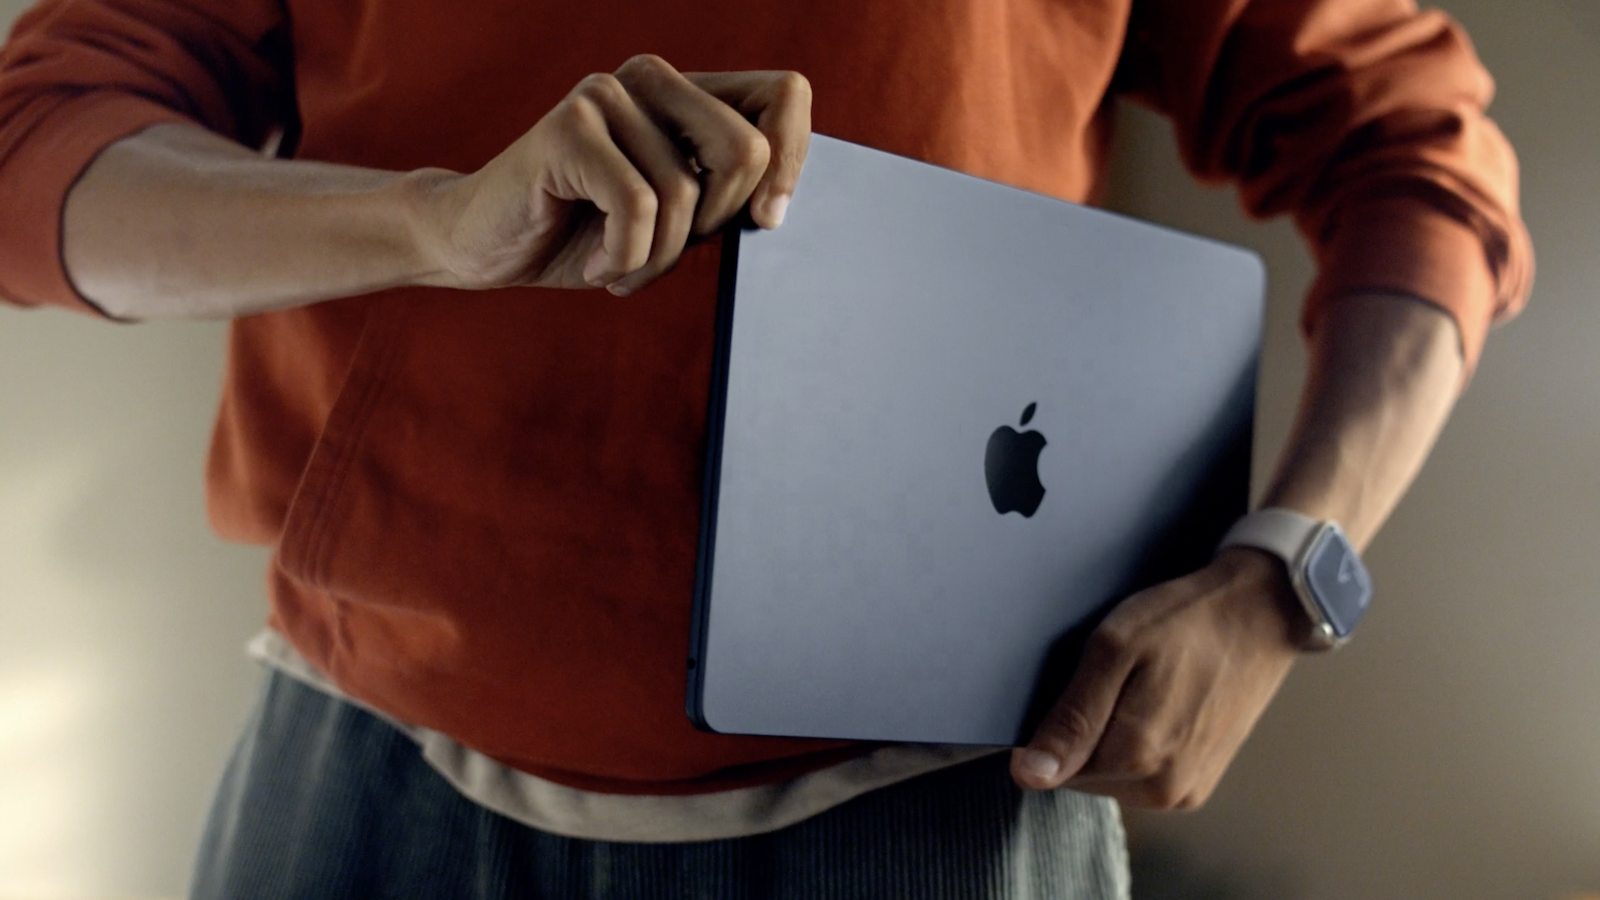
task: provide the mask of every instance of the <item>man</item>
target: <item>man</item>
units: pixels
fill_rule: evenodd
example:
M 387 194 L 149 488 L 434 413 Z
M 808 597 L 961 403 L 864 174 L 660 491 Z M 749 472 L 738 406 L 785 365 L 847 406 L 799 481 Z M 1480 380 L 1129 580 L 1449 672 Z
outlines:
M 1368 542 L 1421 465 L 1494 320 L 1518 309 L 1531 281 L 1531 249 L 1516 213 L 1514 159 L 1483 113 L 1492 88 L 1457 26 L 1400 0 L 1053 0 L 764 4 L 710 0 L 691 9 L 516 3 L 49 0 L 23 18 L 0 60 L 0 295 L 129 320 L 167 316 L 234 317 L 228 375 L 208 473 L 213 523 L 225 537 L 274 545 L 271 628 L 253 646 L 274 673 L 221 789 L 194 885 L 196 896 L 1125 896 L 1128 887 L 1114 803 L 1186 808 L 1204 802 L 1289 669 L 1310 627 L 1280 560 L 1255 548 L 1227 548 L 1205 569 L 1125 600 L 1098 629 L 1075 676 L 1027 749 L 975 760 L 957 750 L 709 735 L 692 730 L 681 709 L 715 280 L 715 243 L 696 243 L 745 207 L 760 227 L 779 227 L 813 129 L 1072 200 L 1093 200 L 1101 183 L 1114 97 L 1129 96 L 1169 113 L 1197 175 L 1236 180 L 1252 213 L 1294 212 L 1322 267 L 1305 312 L 1313 362 L 1301 413 L 1263 504 L 1342 524 L 1357 547 Z

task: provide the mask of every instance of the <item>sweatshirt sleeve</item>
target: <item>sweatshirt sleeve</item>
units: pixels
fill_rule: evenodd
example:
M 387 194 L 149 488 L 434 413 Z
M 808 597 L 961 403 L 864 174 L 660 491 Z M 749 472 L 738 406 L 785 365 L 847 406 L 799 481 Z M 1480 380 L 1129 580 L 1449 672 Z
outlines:
M 275 128 L 293 126 L 294 102 L 287 19 L 279 0 L 45 0 L 19 17 L 0 59 L 0 299 L 24 305 L 57 305 L 85 312 L 99 312 L 76 292 L 65 275 L 61 254 L 61 212 L 69 189 L 101 150 L 122 138 L 161 122 L 194 122 L 249 146 L 260 146 Z
M 1117 80 L 1122 91 L 1172 117 L 1185 163 L 1201 179 L 1236 181 L 1246 210 L 1255 217 L 1290 212 L 1313 250 L 1320 269 L 1303 311 L 1302 326 L 1310 334 L 1327 304 L 1355 290 L 1389 290 L 1418 296 L 1446 310 L 1458 324 L 1468 371 L 1473 370 L 1490 326 L 1515 314 L 1526 301 L 1533 278 L 1533 249 L 1518 210 L 1517 165 L 1511 146 L 1485 114 L 1494 86 L 1459 25 L 1442 12 L 1419 12 L 1411 0 L 1157 0 L 1137 3 Z

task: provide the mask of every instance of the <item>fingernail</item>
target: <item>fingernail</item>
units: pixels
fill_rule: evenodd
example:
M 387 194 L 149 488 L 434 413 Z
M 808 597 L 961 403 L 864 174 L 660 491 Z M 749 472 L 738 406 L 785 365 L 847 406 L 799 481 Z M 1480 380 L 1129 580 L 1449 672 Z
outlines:
M 1028 776 L 1041 780 L 1053 779 L 1060 769 L 1061 763 L 1057 757 L 1044 751 L 1029 749 L 1022 754 L 1021 761 L 1021 768 Z
M 779 194 L 769 198 L 767 202 L 768 217 L 773 223 L 771 227 L 776 227 L 782 224 L 791 199 L 789 194 Z
M 619 283 L 607 286 L 607 290 L 613 295 L 619 297 L 627 297 L 632 293 L 632 289 Z

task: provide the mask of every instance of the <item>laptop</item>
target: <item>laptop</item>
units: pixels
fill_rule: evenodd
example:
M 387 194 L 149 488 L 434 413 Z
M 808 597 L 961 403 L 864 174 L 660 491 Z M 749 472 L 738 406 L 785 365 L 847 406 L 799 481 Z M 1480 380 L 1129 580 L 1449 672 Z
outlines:
M 1245 511 L 1265 277 L 1260 258 L 1246 250 L 1061 201 L 816 134 L 784 224 L 773 232 L 732 228 L 724 238 L 698 570 L 688 667 L 688 714 L 699 727 L 721 733 L 1002 746 L 1024 743 L 1070 676 L 1081 641 L 1110 606 L 1130 593 L 1204 565 L 1229 524 Z

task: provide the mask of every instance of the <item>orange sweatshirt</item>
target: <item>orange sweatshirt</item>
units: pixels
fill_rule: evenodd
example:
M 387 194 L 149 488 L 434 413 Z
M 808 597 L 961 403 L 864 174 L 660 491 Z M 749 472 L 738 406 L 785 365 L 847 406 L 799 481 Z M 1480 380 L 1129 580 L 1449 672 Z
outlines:
M 400 171 L 428 165 L 473 171 L 518 137 L 585 75 L 649 50 L 687 71 L 794 68 L 812 79 L 816 130 L 1070 200 L 1093 200 L 1103 173 L 1114 95 L 1125 93 L 1173 116 L 1186 162 L 1200 178 L 1235 180 L 1252 214 L 1293 213 L 1322 264 L 1305 319 L 1350 289 L 1408 291 L 1441 305 L 1459 322 L 1470 365 L 1492 320 L 1516 311 L 1531 283 L 1532 252 L 1516 210 L 1515 158 L 1483 112 L 1493 89 L 1460 29 L 1401 0 L 882 0 L 701 0 L 697 3 L 356 0 L 48 0 L 22 18 L 0 58 L 0 297 L 91 311 L 60 266 L 60 209 L 73 180 L 105 145 L 159 121 L 191 120 L 253 146 L 286 125 L 297 156 Z M 707 735 L 691 728 L 682 707 L 716 276 L 716 247 L 692 249 L 673 273 L 634 298 L 518 288 L 483 294 L 409 288 L 242 319 L 233 324 L 227 377 L 207 474 L 214 527 L 229 539 L 273 545 L 272 624 L 348 694 L 532 774 L 584 789 L 628 793 L 693 793 L 776 780 L 862 751 L 849 743 Z

